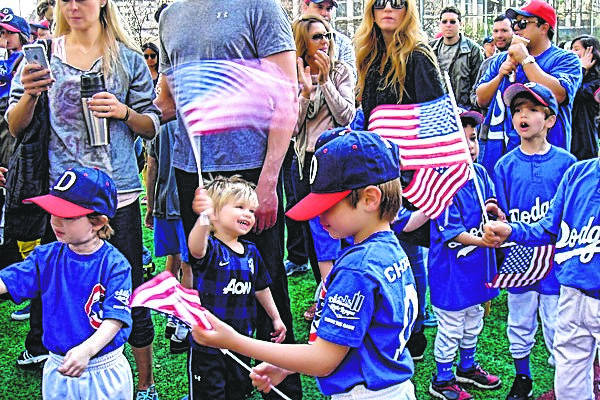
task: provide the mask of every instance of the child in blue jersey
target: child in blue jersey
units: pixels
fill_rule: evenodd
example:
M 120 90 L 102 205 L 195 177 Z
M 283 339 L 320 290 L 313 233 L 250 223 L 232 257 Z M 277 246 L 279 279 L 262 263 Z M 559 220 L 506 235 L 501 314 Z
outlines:
M 50 194 L 25 200 L 40 206 L 51 214 L 51 225 L 58 242 L 39 246 L 23 261 L 0 271 L 0 293 L 8 292 L 15 302 L 20 303 L 25 299 L 41 296 L 43 315 L 43 344 L 51 352 L 43 370 L 42 393 L 44 399 L 109 399 L 130 400 L 133 395 L 133 381 L 130 366 L 123 354 L 123 348 L 131 331 L 131 311 L 128 304 L 131 291 L 131 267 L 123 255 L 106 241 L 113 232 L 107 220 L 115 215 L 117 204 L 116 186 L 108 175 L 97 169 L 79 167 L 66 170 L 50 190 Z
M 557 400 L 594 400 L 592 367 L 596 352 L 597 344 L 600 339 L 600 160 L 597 158 L 575 163 L 565 173 L 544 217 L 537 222 L 529 223 L 523 221 L 508 223 L 493 221 L 485 225 L 483 243 L 491 247 L 498 247 L 508 239 L 519 244 L 534 246 L 555 243 L 556 247 L 554 262 L 555 273 L 560 286 L 554 341 L 554 354 L 556 366 L 554 387 Z
M 533 223 L 542 219 L 565 171 L 576 161 L 575 157 L 566 151 L 549 143 L 547 139 L 547 133 L 555 123 L 558 106 L 554 96 L 550 90 L 542 85 L 531 82 L 524 84 L 517 83 L 509 87 L 504 94 L 504 101 L 511 111 L 513 125 L 521 138 L 521 145 L 498 160 L 494 172 L 494 179 L 499 207 L 507 213 L 509 221 Z M 527 400 L 532 392 L 532 384 L 529 355 L 535 343 L 535 336 L 538 325 L 538 311 L 542 323 L 545 342 L 550 354 L 549 364 L 554 365 L 553 346 L 559 290 L 559 285 L 553 269 L 545 278 L 532 285 L 508 289 L 508 322 L 507 333 L 510 345 L 509 349 L 514 360 L 516 377 L 506 400 Z
M 441 216 L 431 222 L 431 243 L 428 261 L 428 276 L 430 288 L 430 299 L 438 320 L 438 328 L 434 348 L 437 371 L 432 380 L 429 390 L 430 394 L 440 399 L 464 400 L 473 398 L 456 382 L 472 384 L 483 389 L 496 389 L 502 384 L 499 378 L 486 372 L 474 361 L 478 336 L 482 332 L 484 310 L 481 305 L 499 295 L 498 289 L 490 289 L 485 286 L 496 274 L 495 250 L 480 247 L 483 233 L 483 214 L 474 181 L 476 178 L 484 199 L 495 199 L 495 193 L 492 181 L 483 167 L 473 163 L 474 178 L 470 180 L 455 195 L 452 202 Z M 476 161 L 479 151 L 476 128 L 482 121 L 482 115 L 473 111 L 461 113 L 461 120 L 472 160 Z M 458 350 L 460 359 L 455 375 L 451 369 Z
M 334 399 L 386 399 L 415 400 L 414 387 L 410 381 L 414 368 L 410 353 L 405 347 L 415 321 L 417 309 L 417 295 L 409 261 L 389 225 L 397 215 L 401 202 L 401 190 L 397 147 L 372 132 L 347 132 L 318 148 L 312 160 L 310 178 L 312 192 L 287 213 L 290 218 L 305 220 L 320 215 L 320 221 L 333 238 L 353 237 L 354 244 L 343 251 L 335 263 L 325 282 L 326 298 L 317 311 L 321 316 L 314 343 L 310 345 L 277 345 L 252 339 L 236 332 L 213 316 L 207 315 L 215 330 L 204 330 L 195 326 L 192 333 L 197 341 L 207 345 L 226 348 L 267 362 L 255 367 L 251 376 L 255 385 L 261 390 L 269 391 L 271 384 L 276 385 L 293 371 L 316 376 L 320 391 Z
M 250 336 L 254 333 L 256 318 L 256 299 L 260 303 L 273 322 L 272 340 L 279 344 L 285 339 L 286 328 L 281 319 L 270 290 L 271 279 L 256 245 L 239 237 L 250 232 L 255 222 L 255 211 L 258 206 L 258 199 L 253 185 L 237 176 L 228 178 L 218 177 L 206 187 L 197 189 L 192 206 L 199 217 L 189 236 L 188 245 L 191 255 L 199 259 L 193 268 L 202 305 L 228 323 L 241 335 Z M 192 341 L 192 348 L 188 356 L 190 391 L 190 399 L 230 400 L 243 399 L 252 389 L 248 373 L 231 358 L 219 351 Z M 248 366 L 250 359 L 242 357 Z

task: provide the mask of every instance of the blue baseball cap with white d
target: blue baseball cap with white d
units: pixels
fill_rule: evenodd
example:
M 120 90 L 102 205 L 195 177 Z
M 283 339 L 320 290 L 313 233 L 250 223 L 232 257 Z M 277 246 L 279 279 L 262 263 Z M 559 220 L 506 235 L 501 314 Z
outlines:
M 311 161 L 310 177 L 311 193 L 285 214 L 293 220 L 308 220 L 321 214 L 329 209 L 349 195 L 353 190 L 379 184 L 399 178 L 400 172 L 398 147 L 372 132 L 346 130 L 333 132 L 329 131 L 324 133 L 330 140 L 317 149 Z
M 17 33 L 21 33 L 27 37 L 31 36 L 30 35 L 30 27 L 28 22 L 23 18 L 17 15 L 11 13 L 9 14 L 5 14 L 0 20 L 0 27 L 10 32 Z
M 74 218 L 96 213 L 105 215 L 110 218 L 114 217 L 117 207 L 117 193 L 116 186 L 111 178 L 104 172 L 96 168 L 77 167 L 66 170 L 51 188 L 49 194 L 24 200 L 23 203 L 35 203 L 52 215 L 64 218 Z
M 545 86 L 534 82 L 528 82 L 524 84 L 516 83 L 510 86 L 504 91 L 503 96 L 504 103 L 509 107 L 511 107 L 513 101 L 516 96 L 522 93 L 528 93 L 541 104 L 551 109 L 554 114 L 558 115 L 558 105 L 555 97 L 551 90 Z

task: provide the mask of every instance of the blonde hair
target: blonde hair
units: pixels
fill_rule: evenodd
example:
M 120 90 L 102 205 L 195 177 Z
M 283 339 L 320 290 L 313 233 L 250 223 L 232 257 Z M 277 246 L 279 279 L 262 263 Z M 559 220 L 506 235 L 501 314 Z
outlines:
M 315 23 L 322 23 L 327 32 L 333 32 L 329 24 L 319 15 L 308 14 L 298 18 L 293 22 L 292 27 L 296 48 L 296 55 L 304 60 L 306 66 L 306 62 L 305 58 L 308 47 L 308 42 L 313 39 L 309 35 L 310 26 Z M 334 62 L 335 55 L 334 40 L 333 38 L 329 40 L 328 56 Z M 330 71 L 334 71 L 332 67 Z
M 357 97 L 360 101 L 364 90 L 366 78 L 368 72 L 380 55 L 384 54 L 391 62 L 392 67 L 385 77 L 385 87 L 391 86 L 398 88 L 399 104 L 403 96 L 407 61 L 412 51 L 419 51 L 429 58 L 437 69 L 437 63 L 434 53 L 426 43 L 426 38 L 421 28 L 418 16 L 415 0 L 406 0 L 405 15 L 400 25 L 393 34 L 393 39 L 386 48 L 382 33 L 374 20 L 374 11 L 373 7 L 375 0 L 367 0 L 363 19 L 356 32 L 354 39 L 358 77 L 357 88 Z
M 379 219 L 393 222 L 396 218 L 402 202 L 402 187 L 400 182 L 400 178 L 396 178 L 396 179 L 372 186 L 377 187 L 381 192 L 381 198 L 379 212 Z M 355 189 L 348 195 L 347 199 L 352 207 L 355 209 L 365 188 Z
M 217 215 L 224 205 L 237 201 L 252 203 L 258 206 L 258 198 L 255 189 L 255 185 L 245 180 L 239 175 L 233 175 L 235 176 L 228 177 L 218 176 L 207 185 L 206 189 L 213 202 L 214 213 Z
M 105 5 L 101 7 L 99 16 L 101 27 L 102 47 L 103 53 L 102 71 L 106 77 L 117 68 L 123 68 L 119 60 L 120 59 L 118 42 L 122 43 L 128 48 L 141 54 L 138 46 L 124 27 L 123 19 L 117 8 L 112 2 L 112 0 L 107 0 Z M 71 28 L 65 18 L 62 11 L 63 6 L 63 2 L 59 0 L 56 3 L 54 13 L 55 27 L 54 37 L 58 37 L 63 36 L 71 32 Z
M 101 225 L 104 226 L 97 231 L 98 238 L 108 240 L 114 234 L 114 230 L 112 228 L 109 223 L 108 217 L 106 215 L 95 213 L 87 215 L 87 217 L 92 225 L 96 226 Z

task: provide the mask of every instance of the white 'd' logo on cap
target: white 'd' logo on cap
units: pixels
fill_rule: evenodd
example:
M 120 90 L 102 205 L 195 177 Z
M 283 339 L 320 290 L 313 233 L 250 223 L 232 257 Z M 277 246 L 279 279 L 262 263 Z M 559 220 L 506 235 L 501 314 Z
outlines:
M 8 14 L 6 15 L 2 18 L 1 22 L 8 22 L 12 21 L 12 20 L 14 16 L 12 14 Z
M 318 161 L 316 155 L 313 155 L 311 162 L 310 170 L 309 183 L 312 185 L 314 182 L 316 178 L 318 166 Z
M 75 173 L 71 171 L 66 171 L 60 179 L 55 185 L 53 188 L 55 190 L 62 191 L 66 191 L 72 187 L 75 183 L 77 179 L 77 177 Z

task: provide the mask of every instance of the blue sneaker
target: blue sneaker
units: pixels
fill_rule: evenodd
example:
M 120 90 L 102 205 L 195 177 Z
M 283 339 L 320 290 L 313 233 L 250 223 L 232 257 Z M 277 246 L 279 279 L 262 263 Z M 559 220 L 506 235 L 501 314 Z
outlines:
M 425 312 L 423 324 L 426 327 L 436 327 L 438 324 L 436 315 L 432 312 L 430 312 L 426 310 Z
M 286 274 L 287 276 L 291 276 L 293 273 L 298 272 L 308 272 L 310 269 L 308 262 L 304 264 L 300 265 L 299 265 L 288 260 L 285 260 L 284 263 Z
M 21 321 L 28 320 L 30 317 L 30 308 L 31 306 L 29 302 L 25 307 L 19 310 L 14 311 L 10 316 L 12 320 Z
M 142 390 L 138 391 L 136 396 L 136 400 L 159 400 L 154 383 L 145 390 Z

